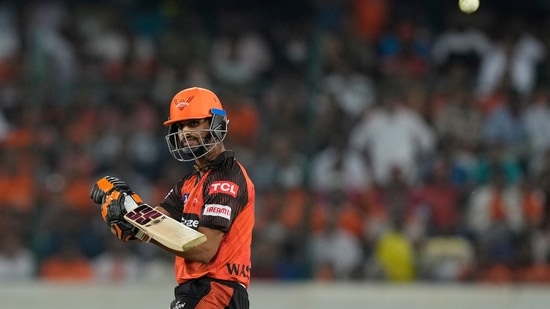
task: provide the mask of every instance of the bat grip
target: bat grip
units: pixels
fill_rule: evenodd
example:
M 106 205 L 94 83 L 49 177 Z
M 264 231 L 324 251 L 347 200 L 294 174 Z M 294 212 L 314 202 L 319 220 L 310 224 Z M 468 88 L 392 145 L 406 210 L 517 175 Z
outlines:
M 129 212 L 133 210 L 139 206 L 132 197 L 127 195 L 127 193 L 123 193 L 124 197 L 124 206 L 127 212 Z

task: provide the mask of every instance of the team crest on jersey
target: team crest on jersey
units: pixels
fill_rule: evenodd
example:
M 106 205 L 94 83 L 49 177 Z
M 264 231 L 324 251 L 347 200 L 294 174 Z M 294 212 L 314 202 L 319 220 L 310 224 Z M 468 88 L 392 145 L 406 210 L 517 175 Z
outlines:
M 220 193 L 229 195 L 233 197 L 236 197 L 239 189 L 238 185 L 232 182 L 228 181 L 215 181 L 210 185 L 209 192 L 207 193 L 211 194 Z

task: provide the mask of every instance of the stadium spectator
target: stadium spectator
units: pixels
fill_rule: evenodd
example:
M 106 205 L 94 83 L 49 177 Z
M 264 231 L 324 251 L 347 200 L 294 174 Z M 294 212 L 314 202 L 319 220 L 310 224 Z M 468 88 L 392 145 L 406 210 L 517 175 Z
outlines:
M 352 199 L 362 194 L 371 184 L 371 173 L 362 155 L 356 150 L 348 147 L 346 139 L 339 137 L 325 148 L 316 152 L 311 164 L 311 184 L 313 191 L 321 197 L 332 194 L 334 192 L 342 192 L 345 198 Z
M 546 53 L 545 47 L 539 38 L 533 34 L 518 20 L 511 20 L 508 31 L 493 30 L 494 36 L 491 38 L 490 47 L 481 59 L 476 91 L 479 95 L 489 95 L 502 85 L 502 83 L 508 83 L 509 89 L 516 92 L 523 98 L 530 96 L 537 85 L 539 79 L 538 72 L 540 64 L 544 61 Z
M 326 224 L 324 229 L 313 233 L 311 240 L 311 255 L 313 259 L 314 276 L 320 278 L 328 276 L 334 280 L 347 280 L 358 277 L 363 258 L 363 253 L 360 240 L 357 236 L 348 231 L 338 224 L 337 214 L 331 213 Z M 329 270 L 331 270 L 330 274 L 325 273 Z
M 468 203 L 465 215 L 465 226 L 474 242 L 474 247 L 482 265 L 486 263 L 491 266 L 508 265 L 515 261 L 516 255 L 516 250 L 519 245 L 518 241 L 522 232 L 525 227 L 522 205 L 518 203 L 517 190 L 514 184 L 507 183 L 504 173 L 501 167 L 495 166 L 491 169 L 490 179 L 489 183 L 478 187 L 471 195 Z
M 426 230 L 428 236 L 434 236 L 455 235 L 459 234 L 462 223 L 460 213 L 462 209 L 460 202 L 459 190 L 453 185 L 451 177 L 451 163 L 445 158 L 435 159 L 429 171 L 427 178 L 419 188 L 415 190 L 414 196 L 414 202 L 419 211 L 425 213 L 424 223 Z
M 288 189 L 289 190 L 300 188 L 304 182 L 304 173 L 303 168 L 305 165 L 305 156 L 297 149 L 295 149 L 292 139 L 292 135 L 288 135 L 283 132 L 274 132 L 271 143 L 271 148 L 261 157 L 257 160 L 257 164 L 251 168 L 251 176 L 255 181 L 256 187 L 260 192 L 270 188 Z
M 524 116 L 525 112 L 525 100 L 521 98 L 517 92 L 511 90 L 506 93 L 501 104 L 486 115 L 482 130 L 482 137 L 484 145 L 499 145 L 503 148 L 502 150 L 520 162 L 523 172 L 527 168 L 527 164 L 529 148 L 529 142 L 527 129 Z
M 36 260 L 35 256 L 25 241 L 25 237 L 17 231 L 12 231 L 9 233 L 5 230 L 0 239 L 0 282 L 5 282 L 12 283 L 31 280 L 35 278 L 35 274 Z M 5 219 L 16 220 L 16 217 L 9 217 Z
M 273 59 L 271 52 L 265 39 L 258 31 L 257 26 L 253 22 L 255 19 L 243 17 L 241 12 L 227 12 L 226 17 L 222 19 L 219 32 L 212 37 L 212 43 L 209 60 L 211 64 L 212 73 L 216 80 L 224 85 L 246 87 L 250 87 L 259 86 L 262 80 L 271 68 Z
M 433 38 L 431 49 L 431 56 L 435 77 L 443 77 L 447 74 L 451 73 L 456 66 L 466 68 L 466 75 L 474 78 L 478 77 L 480 64 L 491 48 L 491 42 L 486 32 L 475 24 L 460 12 L 457 11 L 447 15 L 447 25 L 442 31 Z
M 365 114 L 358 124 L 353 128 L 350 134 L 350 140 L 351 146 L 365 154 L 373 174 L 373 180 L 383 186 L 390 180 L 392 172 L 395 168 L 399 169 L 408 183 L 416 183 L 419 179 L 421 173 L 418 162 L 422 162 L 434 150 L 435 142 L 435 135 L 433 130 L 417 112 L 404 105 L 404 91 L 397 86 L 384 89 L 380 99 L 380 105 Z

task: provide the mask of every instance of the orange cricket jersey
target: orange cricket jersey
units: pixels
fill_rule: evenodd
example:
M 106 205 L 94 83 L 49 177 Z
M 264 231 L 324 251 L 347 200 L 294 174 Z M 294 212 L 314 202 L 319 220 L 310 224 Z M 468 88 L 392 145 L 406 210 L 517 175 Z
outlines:
M 234 159 L 233 152 L 226 151 L 211 163 L 209 170 L 201 178 L 198 172 L 192 172 L 179 181 L 160 204 L 175 218 L 181 218 L 182 223 L 195 229 L 201 226 L 220 230 L 225 233 L 217 254 L 210 263 L 206 264 L 186 260 L 180 257 L 175 258 L 175 269 L 176 281 L 180 284 L 189 280 L 205 276 L 216 279 L 236 281 L 247 287 L 250 280 L 252 231 L 254 223 L 254 211 L 255 193 L 254 186 L 243 166 Z

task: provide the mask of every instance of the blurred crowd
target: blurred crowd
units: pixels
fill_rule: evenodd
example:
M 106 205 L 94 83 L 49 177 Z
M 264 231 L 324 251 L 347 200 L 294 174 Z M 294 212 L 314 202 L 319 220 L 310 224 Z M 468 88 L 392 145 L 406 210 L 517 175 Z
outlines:
M 256 219 L 253 248 L 253 278 L 265 280 L 347 280 L 550 283 L 550 80 L 548 7 L 525 4 L 521 12 L 505 5 L 490 7 L 491 0 L 470 16 L 444 1 L 354 0 L 248 1 L 3 1 L 0 5 L 0 281 L 35 280 L 134 281 L 170 279 L 172 258 L 149 244 L 123 243 L 112 236 L 89 197 L 90 186 L 99 178 L 109 174 L 124 179 L 151 205 L 160 201 L 175 182 L 193 167 L 171 159 L 165 146 L 163 121 L 167 118 L 169 101 L 177 91 L 193 85 L 217 91 L 231 120 L 226 145 L 249 170 L 257 190 Z

